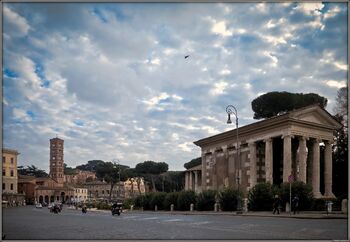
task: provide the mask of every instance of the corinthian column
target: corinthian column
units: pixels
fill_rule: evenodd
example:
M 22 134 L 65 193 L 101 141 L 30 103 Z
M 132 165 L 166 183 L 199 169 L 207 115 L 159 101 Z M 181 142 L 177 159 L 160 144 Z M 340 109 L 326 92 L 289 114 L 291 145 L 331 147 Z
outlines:
M 256 168 L 256 144 L 255 142 L 251 142 L 250 144 L 249 142 L 250 158 L 250 186 L 251 188 L 254 187 L 257 181 Z
M 291 173 L 292 169 L 291 154 L 291 135 L 286 135 L 282 137 L 283 139 L 283 182 L 288 182 L 288 177 Z
M 300 170 L 299 177 L 299 181 L 306 183 L 307 172 L 307 155 L 306 138 L 304 137 L 300 137 L 299 142 L 299 166 Z
M 335 196 L 332 192 L 332 150 L 331 143 L 330 141 L 326 141 L 325 144 L 325 169 L 324 173 L 325 181 L 325 192 L 324 196 L 326 197 L 335 198 Z
M 323 196 L 321 194 L 320 191 L 320 152 L 319 143 L 322 142 L 318 139 L 315 139 L 313 143 L 312 152 L 313 157 L 312 162 L 312 183 L 313 193 L 315 198 L 319 198 Z
M 272 140 L 273 139 L 269 138 L 265 140 L 265 166 L 266 182 L 271 182 L 269 183 L 273 184 L 273 161 L 272 144 Z

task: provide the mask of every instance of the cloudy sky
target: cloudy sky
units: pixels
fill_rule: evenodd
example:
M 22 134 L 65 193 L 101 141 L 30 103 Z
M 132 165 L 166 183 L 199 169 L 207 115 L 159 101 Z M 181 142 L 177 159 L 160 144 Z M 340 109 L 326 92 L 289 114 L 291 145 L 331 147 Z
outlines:
M 20 151 L 19 165 L 35 165 L 48 171 L 49 163 L 49 139 L 57 136 L 65 140 L 65 162 L 70 166 L 74 167 L 93 159 L 111 160 L 117 158 L 124 164 L 133 167 L 138 163 L 147 160 L 168 163 L 170 170 L 184 170 L 183 164 L 200 155 L 200 149 L 192 142 L 234 128 L 226 123 L 226 105 L 233 104 L 238 110 L 240 126 L 254 122 L 251 101 L 259 95 L 272 91 L 285 91 L 303 93 L 313 92 L 328 98 L 327 110 L 332 114 L 337 90 L 347 84 L 347 3 L 285 3 L 249 4 L 229 3 L 225 4 L 207 3 L 149 4 L 115 3 L 106 4 L 86 3 L 4 3 L 3 8 L 3 146 Z

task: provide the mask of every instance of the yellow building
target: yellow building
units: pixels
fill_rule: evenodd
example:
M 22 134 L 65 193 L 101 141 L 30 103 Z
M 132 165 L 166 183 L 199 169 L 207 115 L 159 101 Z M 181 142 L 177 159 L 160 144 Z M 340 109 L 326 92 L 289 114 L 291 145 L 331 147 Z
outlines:
M 2 148 L 2 152 L 3 156 L 2 167 L 2 206 L 13 206 L 24 205 L 25 201 L 25 197 L 24 194 L 18 194 L 18 186 L 17 161 L 17 157 L 20 153 L 16 150 Z
M 20 153 L 16 150 L 7 149 L 3 148 L 2 151 L 3 156 L 2 157 L 2 182 L 3 180 L 2 187 L 2 192 L 5 193 L 17 194 L 18 192 L 17 184 L 18 180 L 17 169 L 17 157 Z

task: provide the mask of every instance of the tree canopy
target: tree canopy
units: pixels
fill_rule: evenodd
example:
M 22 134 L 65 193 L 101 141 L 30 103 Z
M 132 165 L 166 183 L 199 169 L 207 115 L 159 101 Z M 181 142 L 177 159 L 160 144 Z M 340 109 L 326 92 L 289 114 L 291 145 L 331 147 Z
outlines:
M 348 115 L 348 101 L 347 96 L 348 89 L 345 87 L 338 90 L 336 100 L 335 113 L 336 111 L 335 118 L 344 125 L 341 128 L 335 132 L 335 142 L 333 146 L 333 191 L 336 196 L 347 196 L 348 186 L 348 129 L 347 125 Z
M 144 179 L 149 181 L 149 177 L 150 178 L 152 185 L 152 190 L 154 190 L 156 189 L 155 182 L 154 176 L 155 178 L 155 176 L 165 172 L 168 171 L 168 164 L 164 162 L 145 161 L 142 163 L 138 163 L 135 167 L 135 169 L 136 173 L 145 177 L 146 178 Z
M 68 167 L 66 163 L 64 163 L 64 174 L 67 175 L 75 175 L 76 173 L 76 169 L 71 167 Z
M 317 95 L 319 94 L 311 93 L 306 94 L 300 93 L 278 92 L 274 91 L 276 92 L 271 92 L 261 95 L 252 101 L 251 105 L 254 112 L 254 119 L 268 118 L 296 109 L 310 105 L 314 104 L 318 104 L 325 109 L 328 100 L 324 97 Z
M 101 160 L 90 160 L 86 163 L 88 164 L 84 164 L 82 165 L 76 166 L 76 169 L 87 171 L 96 172 L 96 169 L 99 164 L 103 164 L 105 162 Z
M 202 161 L 201 157 L 200 157 L 193 159 L 190 161 L 184 164 L 184 167 L 187 169 L 189 169 L 196 166 L 200 165 L 202 162 Z
M 33 165 L 29 166 L 26 167 L 26 168 L 22 166 L 18 166 L 18 173 L 21 175 L 25 175 L 37 177 L 47 177 L 49 176 L 45 171 L 40 169 Z

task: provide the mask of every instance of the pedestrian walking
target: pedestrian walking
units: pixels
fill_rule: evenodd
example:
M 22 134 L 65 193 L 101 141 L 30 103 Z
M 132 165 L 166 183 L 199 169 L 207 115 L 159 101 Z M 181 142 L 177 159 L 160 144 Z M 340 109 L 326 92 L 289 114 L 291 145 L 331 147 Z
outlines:
M 273 204 L 273 213 L 274 215 L 277 211 L 277 214 L 281 214 L 280 213 L 281 200 L 278 195 L 275 195 L 275 196 Z
M 292 201 L 292 206 L 293 212 L 294 214 L 299 213 L 299 197 L 296 195 L 295 195 Z

